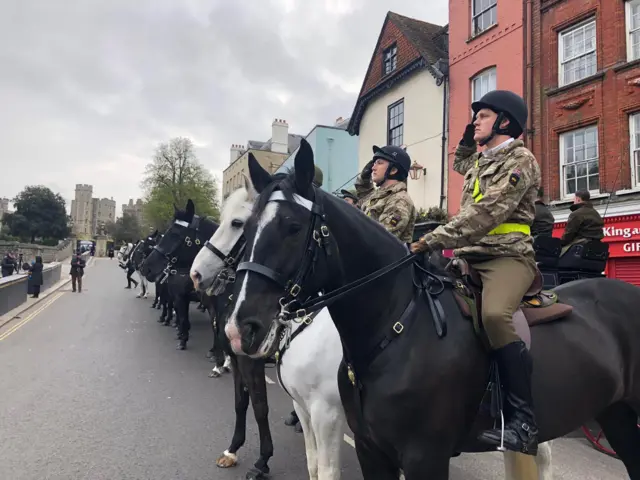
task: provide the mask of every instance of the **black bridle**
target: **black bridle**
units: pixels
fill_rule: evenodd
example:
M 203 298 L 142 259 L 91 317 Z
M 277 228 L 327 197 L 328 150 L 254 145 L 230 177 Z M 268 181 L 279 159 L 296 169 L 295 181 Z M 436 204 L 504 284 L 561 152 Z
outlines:
M 307 232 L 305 253 L 297 271 L 292 280 L 286 280 L 283 275 L 270 268 L 255 262 L 243 262 L 238 265 L 237 271 L 244 271 L 257 273 L 273 281 L 284 289 L 285 295 L 279 299 L 281 310 L 278 318 L 281 324 L 292 320 L 301 321 L 309 317 L 309 315 L 326 307 L 346 296 L 378 279 L 415 262 L 416 258 L 415 254 L 410 254 L 389 265 L 366 276 L 349 283 L 325 295 L 318 295 L 315 291 L 303 302 L 298 299 L 305 286 L 305 282 L 313 271 L 320 251 L 325 251 L 327 256 L 331 256 L 329 227 L 325 224 L 326 217 L 321 205 L 294 194 L 293 202 L 305 208 L 311 212 L 312 218 Z M 272 193 L 269 201 L 289 201 L 280 190 Z M 295 311 L 290 307 L 297 303 Z
M 222 252 L 207 240 L 204 245 L 209 250 L 221 260 L 224 264 L 224 266 L 215 278 L 211 288 L 210 286 L 211 295 L 217 295 L 221 293 L 225 290 L 227 285 L 235 282 L 236 276 L 236 265 L 238 261 L 244 253 L 246 246 L 246 239 L 244 233 L 242 233 L 227 255 Z
M 328 227 L 325 223 L 326 218 L 322 206 L 294 193 L 293 202 L 309 210 L 312 216 L 306 235 L 306 245 L 303 257 L 293 278 L 288 280 L 280 273 L 270 268 L 255 262 L 241 262 L 237 268 L 237 272 L 245 271 L 257 273 L 269 279 L 282 287 L 285 293 L 280 299 L 281 312 L 279 318 L 281 322 L 297 318 L 302 319 L 322 307 L 307 312 L 302 306 L 306 305 L 298 300 L 305 287 L 305 283 L 313 271 L 320 252 L 323 251 L 330 256 L 329 240 L 330 236 Z M 268 200 L 285 202 L 289 201 L 282 191 L 274 191 Z M 295 302 L 301 306 L 292 314 L 289 309 Z M 311 296 L 316 296 L 315 291 Z
M 178 270 L 175 266 L 179 258 L 175 255 L 177 250 L 181 248 L 183 243 L 189 248 L 193 247 L 197 248 L 202 244 L 198 236 L 201 219 L 198 215 L 195 215 L 190 223 L 180 220 L 174 220 L 174 224 L 190 230 L 194 230 L 195 234 L 193 241 L 189 235 L 185 236 L 184 241 L 182 242 L 176 242 L 168 252 L 163 249 L 158 242 L 152 249 L 155 250 L 167 259 L 168 263 L 166 267 L 163 271 L 163 275 L 160 281 L 161 284 L 167 281 L 169 276 L 178 274 Z

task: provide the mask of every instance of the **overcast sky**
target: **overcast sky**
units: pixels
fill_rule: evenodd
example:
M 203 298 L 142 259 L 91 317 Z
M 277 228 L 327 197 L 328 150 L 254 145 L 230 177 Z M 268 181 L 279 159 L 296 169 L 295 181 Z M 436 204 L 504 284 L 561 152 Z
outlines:
M 199 158 L 221 181 L 223 169 L 228 165 L 230 144 L 269 139 L 273 118 L 287 119 L 291 132 L 306 135 L 315 124 L 331 124 L 338 117 L 350 116 L 387 10 L 442 25 L 448 23 L 447 0 L 55 0 L 17 0 L 3 3 L 0 9 L 0 141 L 2 145 L 0 196 L 12 198 L 26 185 L 43 184 L 62 194 L 70 205 L 76 182 L 93 184 L 95 197 L 114 197 L 119 215 L 122 203 L 142 195 L 139 185 L 145 167 L 158 143 L 178 135 L 190 137 L 197 145 Z

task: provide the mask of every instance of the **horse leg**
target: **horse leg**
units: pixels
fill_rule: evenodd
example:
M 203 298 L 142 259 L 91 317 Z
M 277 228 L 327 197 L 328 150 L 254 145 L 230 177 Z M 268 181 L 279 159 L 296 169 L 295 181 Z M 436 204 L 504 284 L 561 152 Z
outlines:
M 403 454 L 402 459 L 404 476 L 405 480 L 419 480 L 424 479 L 426 475 L 431 480 L 449 480 L 450 459 L 453 449 L 449 450 L 445 446 L 435 441 L 428 445 L 422 444 Z
M 269 405 L 268 407 L 267 386 L 265 376 L 265 364 L 263 360 L 256 361 L 245 357 L 241 361 L 249 364 L 247 370 L 250 374 L 250 380 L 246 380 L 250 383 L 249 393 L 255 417 L 259 432 L 260 442 L 260 456 L 254 465 L 254 468 L 249 471 L 246 476 L 246 480 L 262 480 L 267 478 L 270 471 L 268 464 L 269 459 L 273 456 L 273 444 L 268 419 Z
M 346 422 L 341 404 L 337 405 L 333 405 L 325 401 L 315 402 L 311 405 L 311 422 L 317 447 L 318 480 L 339 480 L 341 471 L 340 464 L 340 455 L 343 438 L 343 433 Z M 303 420 L 299 416 L 301 424 Z M 305 427 L 303 423 L 303 432 Z M 298 407 L 295 411 L 299 411 Z
M 638 427 L 638 412 L 625 403 L 619 402 L 610 406 L 596 418 L 603 430 L 609 442 L 616 453 L 625 466 L 631 480 L 640 480 L 640 457 L 637 452 L 640 452 L 640 430 Z
M 362 437 L 359 435 L 354 435 L 355 448 L 364 480 L 398 480 L 400 473 L 399 468 L 391 463 L 385 453 L 376 447 L 374 447 Z M 407 480 L 424 479 L 426 473 L 432 473 L 427 470 L 421 473 L 420 476 L 412 477 L 406 477 Z M 429 476 L 430 480 L 440 480 L 440 477 L 435 477 Z M 441 478 L 447 479 L 446 476 Z
M 233 375 L 235 399 L 235 406 L 236 418 L 234 432 L 232 439 L 231 444 L 216 461 L 216 465 L 221 468 L 228 468 L 237 465 L 237 451 L 243 446 L 246 436 L 246 419 L 249 402 L 249 394 L 248 389 L 244 383 L 241 375 L 237 366 L 237 357 L 233 357 L 232 362 L 234 364 Z
M 307 462 L 307 466 L 309 475 L 309 480 L 318 480 L 322 477 L 319 477 L 318 454 L 318 449 L 315 432 L 312 424 L 311 417 L 304 408 L 300 406 L 294 401 L 294 409 L 302 427 L 305 445 L 305 450 Z
M 505 480 L 540 480 L 536 459 L 537 457 L 521 454 L 517 452 L 508 451 L 504 453 Z
M 182 307 L 182 314 L 180 320 L 180 342 L 178 348 L 181 350 L 185 350 L 188 342 L 190 329 L 189 310 L 189 301 L 188 297 L 184 299 L 181 305 Z

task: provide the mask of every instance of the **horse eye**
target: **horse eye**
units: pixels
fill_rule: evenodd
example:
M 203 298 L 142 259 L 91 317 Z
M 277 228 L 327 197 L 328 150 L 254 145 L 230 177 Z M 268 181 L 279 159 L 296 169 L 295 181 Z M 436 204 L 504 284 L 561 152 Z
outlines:
M 244 224 L 241 220 L 237 219 L 233 219 L 231 223 L 232 227 L 237 228 L 241 228 Z

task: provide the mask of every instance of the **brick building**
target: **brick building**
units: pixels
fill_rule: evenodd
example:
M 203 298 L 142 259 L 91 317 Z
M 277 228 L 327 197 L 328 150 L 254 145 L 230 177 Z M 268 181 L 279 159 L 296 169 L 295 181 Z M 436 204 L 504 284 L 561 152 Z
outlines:
M 526 88 L 528 75 L 526 58 L 531 58 L 530 45 L 527 34 L 532 30 L 527 25 L 531 20 L 531 15 L 525 8 L 527 2 L 520 0 L 449 0 L 449 33 L 450 83 L 449 128 L 451 139 L 448 150 L 448 176 L 447 203 L 449 213 L 453 215 L 459 211 L 463 182 L 464 178 L 452 169 L 455 150 L 467 124 L 472 120 L 471 103 L 479 99 L 491 90 L 500 89 L 511 90 L 527 99 L 530 106 L 531 94 Z M 525 143 L 531 143 L 531 136 L 525 136 Z
M 533 150 L 542 168 L 543 184 L 557 222 L 555 235 L 561 235 L 576 191 L 586 189 L 590 191 L 594 205 L 605 218 L 605 241 L 610 242 L 610 258 L 606 275 L 640 284 L 640 0 L 533 0 L 533 87 L 534 96 L 532 116 L 534 133 Z

